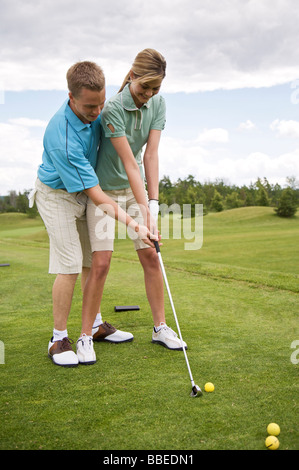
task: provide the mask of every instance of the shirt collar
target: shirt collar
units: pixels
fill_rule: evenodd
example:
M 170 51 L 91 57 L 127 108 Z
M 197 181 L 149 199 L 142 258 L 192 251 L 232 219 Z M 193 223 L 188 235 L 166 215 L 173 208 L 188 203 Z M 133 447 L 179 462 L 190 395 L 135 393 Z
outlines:
M 121 102 L 123 107 L 128 111 L 133 111 L 142 109 L 144 107 L 149 108 L 151 105 L 151 99 L 140 108 L 137 107 L 134 101 L 129 88 L 129 84 L 127 84 L 124 88 L 121 93 Z
M 90 123 L 86 123 L 86 124 L 81 121 L 72 110 L 70 106 L 69 105 L 69 100 L 66 101 L 65 111 L 65 115 L 67 119 L 73 128 L 78 132 L 86 128 L 92 127 Z

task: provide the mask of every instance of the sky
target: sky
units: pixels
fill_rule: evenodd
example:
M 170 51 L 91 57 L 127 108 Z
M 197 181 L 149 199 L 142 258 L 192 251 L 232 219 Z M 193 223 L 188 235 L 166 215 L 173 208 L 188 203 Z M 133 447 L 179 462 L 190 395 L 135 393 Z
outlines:
M 220 180 L 232 185 L 248 185 L 265 176 L 271 184 L 287 185 L 287 177 L 299 178 L 299 2 L 294 0 L 150 0 L 115 1 L 91 0 L 87 2 L 72 0 L 0 0 L 0 195 L 7 195 L 11 190 L 20 191 L 34 187 L 38 167 L 42 161 L 43 135 L 48 121 L 67 98 L 66 70 L 74 63 L 81 60 L 92 60 L 101 65 L 105 73 L 107 86 L 107 99 L 116 93 L 138 52 L 147 47 L 156 49 L 163 54 L 167 62 L 166 76 L 160 92 L 166 100 L 167 116 L 165 129 L 162 133 L 159 151 L 160 161 L 160 178 L 167 176 L 174 182 L 192 175 L 200 182 Z

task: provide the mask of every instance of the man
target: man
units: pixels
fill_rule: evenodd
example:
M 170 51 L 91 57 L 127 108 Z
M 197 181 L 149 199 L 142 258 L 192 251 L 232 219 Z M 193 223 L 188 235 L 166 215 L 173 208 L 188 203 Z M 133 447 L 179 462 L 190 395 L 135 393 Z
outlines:
M 57 274 L 52 291 L 54 327 L 53 334 L 48 346 L 48 355 L 57 366 L 74 367 L 80 364 L 92 364 L 96 362 L 96 356 L 93 348 L 92 327 L 95 319 L 93 314 L 86 312 L 82 316 L 82 330 L 76 345 L 77 354 L 73 351 L 67 330 L 67 322 L 70 311 L 74 289 L 78 275 L 82 273 L 82 288 L 83 290 L 91 264 L 91 252 L 85 215 L 88 196 L 96 205 L 103 204 L 107 213 L 134 229 L 139 237 L 151 246 L 150 237 L 154 238 L 146 227 L 137 223 L 101 190 L 94 169 L 96 164 L 100 133 L 100 114 L 105 102 L 105 78 L 102 70 L 96 63 L 85 61 L 74 64 L 67 72 L 67 80 L 69 91 L 69 98 L 52 118 L 45 131 L 43 161 L 38 170 L 38 176 L 35 189 L 31 196 L 31 206 L 35 198 L 37 207 L 48 231 L 50 247 L 49 273 Z M 134 335 L 116 329 L 105 322 L 100 327 L 105 341 L 118 342 L 131 341 Z

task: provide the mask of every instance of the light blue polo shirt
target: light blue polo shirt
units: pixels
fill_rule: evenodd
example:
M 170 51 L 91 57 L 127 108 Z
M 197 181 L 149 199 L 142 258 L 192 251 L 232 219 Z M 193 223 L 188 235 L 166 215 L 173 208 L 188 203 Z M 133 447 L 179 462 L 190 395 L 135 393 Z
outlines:
M 100 116 L 95 121 L 90 124 L 84 124 L 75 114 L 71 109 L 69 105 L 69 99 L 62 106 L 56 113 L 49 122 L 45 132 L 43 141 L 44 149 L 42 159 L 42 163 L 38 169 L 38 176 L 41 182 L 55 189 L 66 189 L 69 193 L 82 191 L 97 185 L 98 181 L 95 171 L 100 134 Z
M 142 148 L 147 142 L 150 130 L 154 129 L 159 130 L 163 130 L 165 126 L 166 114 L 165 99 L 160 94 L 155 95 L 146 103 L 141 108 L 137 108 L 132 96 L 128 84 L 122 91 L 107 101 L 101 114 L 101 123 L 102 131 L 101 142 L 99 150 L 99 156 L 96 171 L 100 185 L 103 190 L 115 190 L 128 188 L 130 186 L 126 172 L 122 162 L 114 148 L 110 139 L 114 137 L 119 137 L 126 136 L 139 167 L 142 179 L 144 178 L 144 174 L 142 162 Z M 112 124 L 115 131 L 114 133 L 108 128 L 108 124 Z

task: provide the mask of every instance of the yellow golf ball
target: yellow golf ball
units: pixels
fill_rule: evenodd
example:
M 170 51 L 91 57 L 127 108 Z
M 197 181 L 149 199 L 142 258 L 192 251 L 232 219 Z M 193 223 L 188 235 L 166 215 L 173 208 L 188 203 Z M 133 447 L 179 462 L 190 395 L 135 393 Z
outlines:
M 274 423 L 270 423 L 267 427 L 267 431 L 269 435 L 276 436 L 278 436 L 280 433 L 280 428 L 278 424 Z
M 275 450 L 279 448 L 279 441 L 276 436 L 271 435 L 266 438 L 265 443 L 266 447 L 271 450 Z
M 213 383 L 209 382 L 205 384 L 204 389 L 207 392 L 213 392 L 215 388 Z

